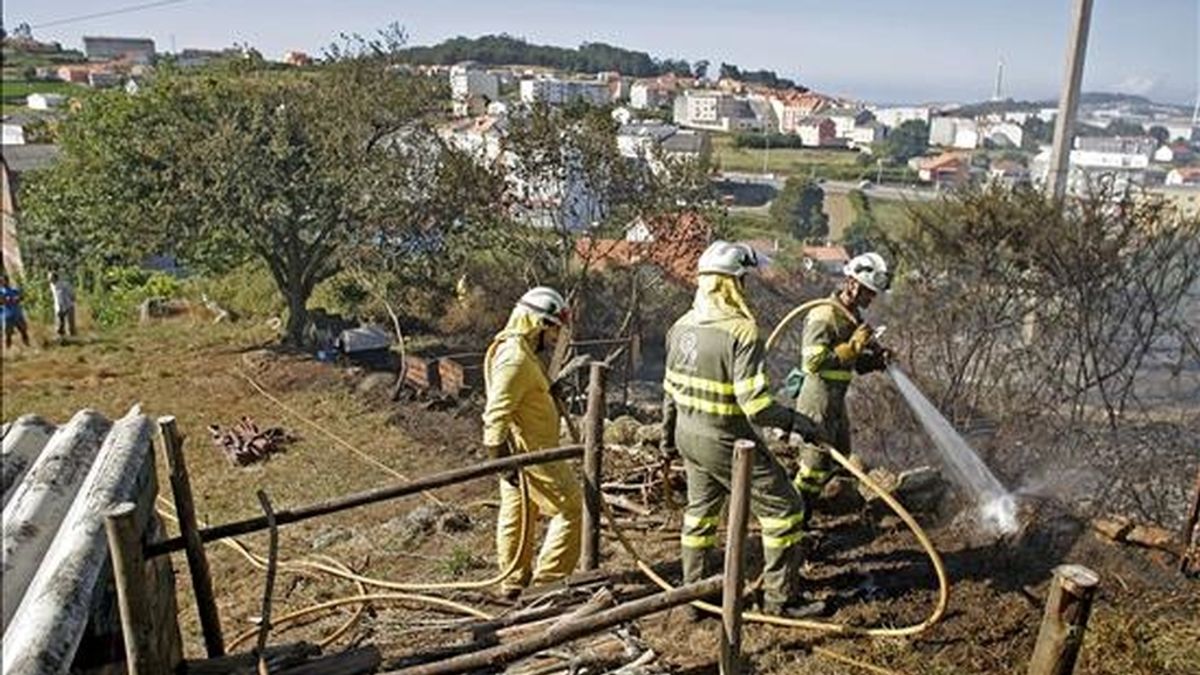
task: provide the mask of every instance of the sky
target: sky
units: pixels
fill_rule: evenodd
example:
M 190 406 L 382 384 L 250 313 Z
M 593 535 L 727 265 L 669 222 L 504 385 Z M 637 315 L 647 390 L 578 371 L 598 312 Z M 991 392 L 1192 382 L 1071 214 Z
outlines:
M 82 35 L 152 36 L 160 51 L 250 44 L 273 59 L 292 49 L 317 55 L 342 32 L 369 35 L 395 21 L 405 27 L 412 44 L 432 44 L 450 37 L 506 33 L 538 43 L 571 46 L 593 40 L 667 57 L 733 63 L 744 69 L 767 68 L 822 92 L 876 102 L 976 101 L 992 96 L 998 61 L 1004 60 L 1004 95 L 1019 99 L 1057 99 L 1063 72 L 1072 0 L 746 0 L 715 3 L 675 0 L 460 0 L 433 2 L 360 0 L 184 0 L 123 14 L 39 27 L 64 19 L 142 4 L 149 0 L 4 0 L 4 26 L 30 23 L 37 38 L 80 49 Z M 1200 0 L 1095 0 L 1083 86 L 1085 91 L 1118 91 L 1191 106 L 1200 85 Z

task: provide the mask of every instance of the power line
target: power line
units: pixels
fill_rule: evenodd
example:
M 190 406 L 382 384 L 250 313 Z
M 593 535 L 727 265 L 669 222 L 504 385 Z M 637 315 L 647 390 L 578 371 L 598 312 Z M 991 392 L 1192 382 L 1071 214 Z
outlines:
M 158 0 L 151 2 L 104 11 L 64 18 L 32 25 L 30 29 L 39 29 L 93 19 L 136 12 L 148 9 L 187 2 L 189 0 Z

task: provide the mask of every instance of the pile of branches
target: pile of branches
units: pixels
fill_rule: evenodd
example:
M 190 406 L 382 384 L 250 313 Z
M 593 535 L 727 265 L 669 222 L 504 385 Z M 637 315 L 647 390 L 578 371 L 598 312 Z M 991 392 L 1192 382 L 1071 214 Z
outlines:
M 283 451 L 285 446 L 295 441 L 296 437 L 288 433 L 281 427 L 260 428 L 254 420 L 248 416 L 243 416 L 240 421 L 228 430 L 223 430 L 217 425 L 210 425 L 209 429 L 214 445 L 223 452 L 231 463 L 238 466 L 244 466 L 265 460 L 272 454 Z

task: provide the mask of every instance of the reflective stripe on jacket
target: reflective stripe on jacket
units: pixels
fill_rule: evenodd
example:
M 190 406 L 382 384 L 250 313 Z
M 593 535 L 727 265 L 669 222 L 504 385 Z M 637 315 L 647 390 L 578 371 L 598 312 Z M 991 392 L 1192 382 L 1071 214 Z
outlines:
M 796 413 L 773 400 L 764 367 L 764 347 L 753 319 L 733 312 L 709 312 L 693 309 L 678 320 L 668 333 L 664 404 L 666 442 L 673 442 L 675 427 L 686 428 L 689 432 L 729 443 L 740 438 L 756 438 L 752 425 L 777 427 L 787 430 L 792 428 Z
M 805 321 L 802 340 L 802 357 L 801 366 L 805 374 L 815 374 L 825 381 L 847 383 L 853 379 L 853 363 L 842 363 L 834 351 L 834 347 L 849 340 L 856 327 L 843 310 L 830 304 L 822 304 L 812 309 L 808 314 Z M 836 293 L 831 298 L 832 303 L 841 304 Z

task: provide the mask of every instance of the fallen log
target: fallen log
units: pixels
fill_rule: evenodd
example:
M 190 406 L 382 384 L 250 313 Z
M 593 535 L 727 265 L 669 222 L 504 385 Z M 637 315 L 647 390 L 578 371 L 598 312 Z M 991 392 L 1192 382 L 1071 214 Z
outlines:
M 603 498 L 606 503 L 617 508 L 645 517 L 652 515 L 652 511 L 624 497 L 617 495 L 603 494 Z
M 3 617 L 0 627 L 6 630 L 61 525 L 94 461 L 111 423 L 96 411 L 85 410 L 78 413 L 53 435 L 13 493 L 3 512 L 3 586 L 2 595 Z
M 609 609 L 573 622 L 557 625 L 539 635 L 522 640 L 461 655 L 436 662 L 389 672 L 385 675 L 448 675 L 508 664 L 536 653 L 641 617 L 705 598 L 720 591 L 723 584 L 722 576 L 717 575 L 696 583 L 683 586 Z
M 603 610 L 610 608 L 616 604 L 616 599 L 610 589 L 603 588 L 598 591 L 584 604 L 574 608 L 563 616 L 551 617 L 538 621 L 518 625 L 496 631 L 496 637 L 507 639 L 515 635 L 527 634 L 532 631 L 542 629 L 547 623 L 551 624 L 549 630 L 553 630 L 561 625 L 578 621 L 585 617 L 593 615 Z

